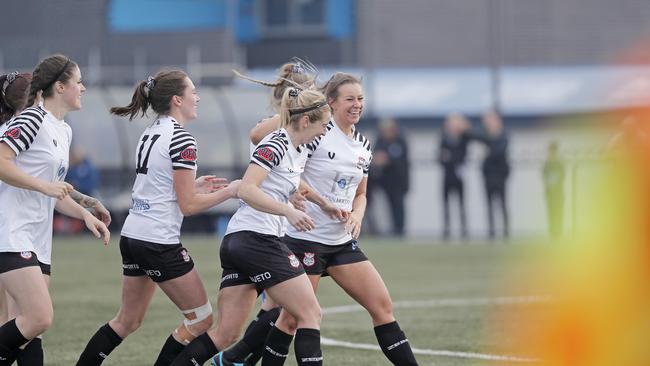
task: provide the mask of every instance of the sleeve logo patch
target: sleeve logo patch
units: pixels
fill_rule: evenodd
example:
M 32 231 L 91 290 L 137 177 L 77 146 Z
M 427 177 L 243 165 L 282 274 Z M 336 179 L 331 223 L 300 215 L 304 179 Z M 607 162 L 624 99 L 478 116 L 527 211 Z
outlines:
M 188 147 L 181 152 L 181 157 L 183 160 L 190 161 L 196 161 L 197 157 L 196 149 L 192 148 L 193 147 Z
M 269 148 L 265 147 L 263 147 L 256 150 L 256 154 L 263 159 L 267 161 L 272 162 L 273 161 L 275 156 L 274 155 L 273 151 Z
M 19 127 L 15 127 L 6 131 L 4 135 L 5 136 L 11 137 L 13 139 L 17 139 L 20 137 L 21 133 L 21 131 Z

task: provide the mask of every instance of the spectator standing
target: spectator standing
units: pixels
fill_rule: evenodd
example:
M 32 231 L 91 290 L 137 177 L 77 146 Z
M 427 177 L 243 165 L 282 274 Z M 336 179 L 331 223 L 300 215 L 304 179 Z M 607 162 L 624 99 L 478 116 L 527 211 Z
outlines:
M 467 224 L 464 200 L 464 165 L 466 157 L 468 144 L 470 137 L 467 132 L 470 126 L 469 122 L 463 115 L 454 113 L 448 116 L 444 125 L 439 147 L 437 159 L 443 170 L 443 238 L 448 239 L 450 235 L 450 197 L 453 195 L 457 196 L 458 202 L 460 221 L 461 237 L 467 237 Z
M 408 145 L 399 128 L 395 120 L 391 119 L 385 119 L 380 122 L 378 139 L 373 150 L 374 157 L 373 164 L 373 168 L 378 170 L 376 177 L 377 185 L 384 190 L 390 207 L 392 222 L 392 234 L 396 236 L 403 236 L 405 224 L 405 197 L 408 192 L 410 183 L 410 171 L 408 149 Z
M 509 138 L 504 128 L 502 120 L 499 114 L 495 111 L 487 111 L 482 118 L 482 122 L 486 133 L 478 138 L 486 144 L 487 149 L 487 153 L 482 165 L 482 170 L 486 194 L 488 213 L 488 225 L 489 229 L 488 234 L 491 239 L 495 237 L 495 214 L 497 207 L 501 209 L 503 229 L 502 232 L 504 238 L 509 237 L 509 218 L 507 205 L 506 186 L 510 171 L 510 166 L 508 160 L 508 150 Z

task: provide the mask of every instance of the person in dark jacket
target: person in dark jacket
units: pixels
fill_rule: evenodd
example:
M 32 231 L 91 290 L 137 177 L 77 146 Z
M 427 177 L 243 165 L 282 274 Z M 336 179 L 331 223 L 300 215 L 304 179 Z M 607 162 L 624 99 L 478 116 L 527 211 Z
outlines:
M 401 134 L 397 123 L 392 119 L 385 119 L 380 122 L 378 138 L 373 150 L 373 166 L 371 170 L 375 169 L 377 186 L 382 188 L 386 194 L 390 208 L 393 225 L 392 233 L 397 236 L 403 236 L 405 224 L 405 197 L 408 192 L 410 183 L 410 176 L 409 159 L 407 142 Z
M 447 239 L 450 235 L 450 198 L 453 194 L 458 197 L 461 237 L 467 237 L 467 224 L 464 200 L 464 190 L 463 173 L 468 143 L 470 140 L 470 136 L 467 132 L 470 126 L 469 121 L 461 114 L 452 113 L 447 118 L 444 125 L 439 147 L 437 159 L 443 170 L 443 238 Z
M 499 207 L 502 213 L 503 233 L 504 238 L 509 237 L 509 218 L 507 206 L 506 188 L 506 184 L 510 171 L 510 166 L 508 160 L 508 150 L 509 138 L 503 126 L 503 123 L 498 113 L 494 111 L 487 111 L 482 118 L 482 122 L 485 130 L 485 134 L 478 138 L 487 146 L 487 153 L 482 165 L 482 170 L 487 198 L 489 237 L 494 239 L 495 235 L 495 224 L 494 215 L 497 207 Z

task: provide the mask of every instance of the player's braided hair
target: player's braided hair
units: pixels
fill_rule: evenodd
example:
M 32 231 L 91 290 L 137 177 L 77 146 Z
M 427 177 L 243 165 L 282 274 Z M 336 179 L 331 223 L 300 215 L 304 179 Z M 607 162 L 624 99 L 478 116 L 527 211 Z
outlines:
M 255 79 L 240 73 L 233 69 L 234 74 L 243 79 L 272 88 L 272 94 L 271 107 L 275 110 L 279 110 L 282 99 L 287 88 L 297 86 L 304 90 L 314 86 L 318 75 L 318 71 L 316 67 L 308 61 L 295 57 L 290 62 L 286 63 L 281 66 L 278 73 L 278 78 L 275 82 L 271 82 Z

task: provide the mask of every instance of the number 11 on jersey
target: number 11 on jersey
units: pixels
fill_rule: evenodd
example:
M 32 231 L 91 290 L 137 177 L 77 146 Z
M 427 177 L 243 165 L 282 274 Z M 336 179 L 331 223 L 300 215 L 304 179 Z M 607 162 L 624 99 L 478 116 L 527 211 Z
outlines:
M 137 147 L 138 152 L 136 172 L 138 174 L 147 174 L 148 170 L 147 166 L 148 164 L 150 154 L 154 144 L 158 139 L 162 135 L 157 134 L 152 136 L 146 149 L 146 153 L 143 160 L 142 158 L 142 154 L 149 139 L 150 135 L 145 135 L 143 136 L 138 148 Z

